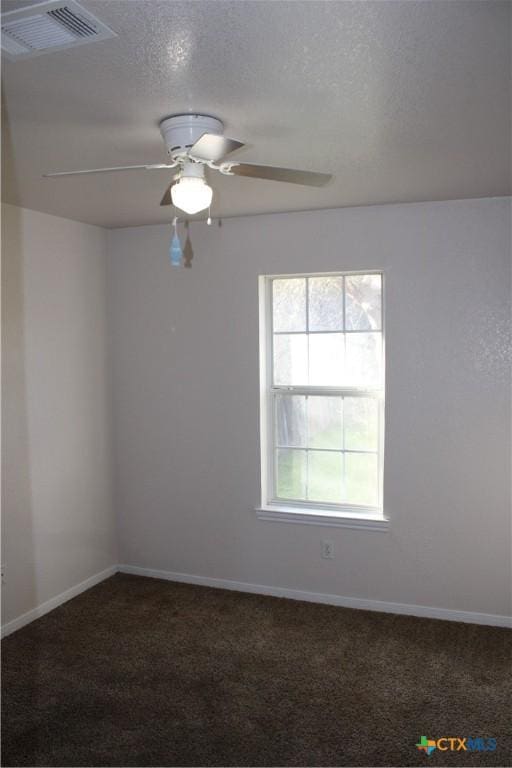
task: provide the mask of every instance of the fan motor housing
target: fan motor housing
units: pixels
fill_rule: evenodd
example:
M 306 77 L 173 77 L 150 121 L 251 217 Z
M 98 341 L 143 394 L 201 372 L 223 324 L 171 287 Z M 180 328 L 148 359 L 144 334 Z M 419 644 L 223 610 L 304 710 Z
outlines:
M 163 138 L 166 145 L 168 154 L 172 157 L 178 156 L 187 153 L 190 148 L 203 134 L 208 133 L 219 135 L 223 134 L 224 127 L 223 122 L 216 118 L 199 114 L 183 114 L 169 117 L 163 120 L 160 124 L 160 130 Z

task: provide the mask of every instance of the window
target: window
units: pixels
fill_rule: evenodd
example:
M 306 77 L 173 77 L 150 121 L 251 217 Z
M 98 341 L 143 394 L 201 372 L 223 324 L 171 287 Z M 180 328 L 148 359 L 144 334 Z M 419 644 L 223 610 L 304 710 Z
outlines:
M 371 273 L 303 275 L 261 278 L 262 507 L 297 513 L 315 513 L 332 518 L 339 517 L 382 519 L 383 432 L 384 386 L 382 273 Z

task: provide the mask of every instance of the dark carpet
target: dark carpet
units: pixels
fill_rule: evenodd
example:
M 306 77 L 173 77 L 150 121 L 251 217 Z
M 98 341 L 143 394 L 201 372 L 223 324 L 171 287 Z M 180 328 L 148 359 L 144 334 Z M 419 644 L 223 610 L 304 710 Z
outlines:
M 452 766 L 510 766 L 511 757 L 511 632 L 505 629 L 366 612 L 194 586 L 118 574 L 5 639 L 2 644 L 3 690 L 3 766 Z M 495 752 L 419 752 L 414 745 L 422 737 L 496 737 Z

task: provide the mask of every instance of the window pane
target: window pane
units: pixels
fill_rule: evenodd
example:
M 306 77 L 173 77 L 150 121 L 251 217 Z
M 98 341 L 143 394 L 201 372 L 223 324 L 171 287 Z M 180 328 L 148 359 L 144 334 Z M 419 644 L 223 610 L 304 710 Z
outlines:
M 380 396 L 363 390 L 383 389 L 382 276 L 377 274 L 339 275 L 319 275 L 308 277 L 269 278 L 269 288 L 272 294 L 272 382 L 266 394 L 272 406 L 273 428 L 268 444 L 274 464 L 272 493 L 284 502 L 307 502 L 309 506 L 334 505 L 356 505 L 377 507 L 380 501 L 380 448 L 379 437 L 381 406 Z
M 274 335 L 273 339 L 274 345 L 274 383 L 278 385 L 308 384 L 307 357 L 307 336 L 303 334 L 285 335 Z
M 273 330 L 276 332 L 306 331 L 306 299 L 305 295 L 306 283 L 305 278 L 293 279 L 277 279 L 272 281 L 273 293 Z
M 302 396 L 294 396 L 278 395 L 276 398 L 276 408 L 277 438 L 279 446 L 300 447 L 306 447 L 306 398 Z
M 313 385 L 322 386 L 329 386 L 341 385 L 343 381 L 344 359 L 344 334 L 332 333 L 328 334 L 313 334 L 308 336 L 309 342 L 309 383 Z
M 345 277 L 345 298 L 346 328 L 357 330 L 378 330 L 382 329 L 381 314 L 381 275 L 354 275 Z
M 316 501 L 334 503 L 341 503 L 343 498 L 343 453 L 315 451 L 308 451 L 308 499 Z
M 358 504 L 372 506 L 377 506 L 378 500 L 377 455 L 371 454 L 345 453 L 345 471 L 346 493 L 346 502 L 352 504 Z
M 382 334 L 378 333 L 364 333 L 346 334 L 346 385 L 369 387 L 381 386 Z
M 325 277 L 309 278 L 309 331 L 343 330 L 343 277 L 329 276 Z
M 306 496 L 306 451 L 281 449 L 277 451 L 277 481 L 276 485 L 278 497 L 301 500 L 305 500 Z
M 334 449 L 342 450 L 343 445 L 342 420 L 342 397 L 326 397 L 310 396 L 307 400 L 308 422 L 308 447 Z
M 343 400 L 344 414 L 344 432 L 345 448 L 348 450 L 363 450 L 376 451 L 378 447 L 378 404 L 375 399 L 360 397 L 348 397 Z

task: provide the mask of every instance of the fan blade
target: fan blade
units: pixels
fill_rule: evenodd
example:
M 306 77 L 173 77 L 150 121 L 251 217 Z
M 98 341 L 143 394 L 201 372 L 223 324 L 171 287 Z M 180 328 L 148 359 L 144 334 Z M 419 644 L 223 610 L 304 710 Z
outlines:
M 308 171 L 299 170 L 268 166 L 242 163 L 234 165 L 230 168 L 231 173 L 240 176 L 292 183 L 309 186 L 314 186 L 318 187 L 323 186 L 332 178 L 332 175 Z
M 242 142 L 219 135 L 206 133 L 201 136 L 189 150 L 189 155 L 194 158 L 214 162 L 218 162 L 226 156 L 237 149 L 244 146 Z
M 78 175 L 113 172 L 128 170 L 138 170 L 143 169 L 147 170 L 160 169 L 170 169 L 176 166 L 173 164 L 153 164 L 149 165 L 136 165 L 128 166 L 108 167 L 95 169 L 77 170 L 43 174 L 43 178 L 48 178 L 65 176 Z
M 172 183 L 166 190 L 162 199 L 159 206 L 163 206 L 172 205 L 171 191 Z

